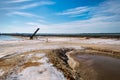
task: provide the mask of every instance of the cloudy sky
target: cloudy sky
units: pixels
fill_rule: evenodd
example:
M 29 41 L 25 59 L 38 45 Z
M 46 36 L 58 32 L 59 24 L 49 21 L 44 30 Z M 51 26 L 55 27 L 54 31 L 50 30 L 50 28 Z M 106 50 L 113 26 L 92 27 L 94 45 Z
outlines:
M 117 33 L 119 32 L 120 34 L 120 0 L 0 0 L 0 32 L 5 33 L 29 33 L 34 32 L 35 29 L 39 27 L 40 29 L 39 33 Z

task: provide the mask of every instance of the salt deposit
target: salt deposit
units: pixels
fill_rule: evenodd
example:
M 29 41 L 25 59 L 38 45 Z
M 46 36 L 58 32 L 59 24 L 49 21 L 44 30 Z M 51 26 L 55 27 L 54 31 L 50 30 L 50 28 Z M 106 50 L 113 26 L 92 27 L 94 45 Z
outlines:
M 1 68 L 0 70 L 0 75 L 1 77 L 4 73 L 4 72 Z
M 120 45 L 120 40 L 112 39 L 87 39 L 85 40 L 80 40 L 79 42 L 83 43 L 96 44 L 113 44 Z

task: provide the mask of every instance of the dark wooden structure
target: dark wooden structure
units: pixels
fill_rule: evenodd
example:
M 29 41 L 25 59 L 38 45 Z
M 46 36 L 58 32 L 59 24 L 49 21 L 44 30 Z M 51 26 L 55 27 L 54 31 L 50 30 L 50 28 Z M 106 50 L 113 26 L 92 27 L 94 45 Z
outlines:
M 30 37 L 31 41 L 33 38 L 39 30 L 41 28 L 37 28 L 37 29 Z

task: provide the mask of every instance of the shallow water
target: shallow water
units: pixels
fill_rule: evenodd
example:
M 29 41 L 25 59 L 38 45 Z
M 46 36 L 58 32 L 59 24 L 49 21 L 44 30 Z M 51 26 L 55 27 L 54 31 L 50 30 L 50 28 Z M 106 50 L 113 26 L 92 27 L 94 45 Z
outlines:
M 12 36 L 0 35 L 0 40 L 4 41 L 5 39 L 5 41 L 12 40 L 20 40 L 22 39 L 18 38 Z
M 120 59 L 118 59 L 110 57 L 105 56 L 93 55 L 76 55 L 76 56 L 75 58 L 79 61 L 81 66 L 80 65 L 81 73 L 82 71 L 85 75 L 85 72 L 87 76 L 92 76 L 93 79 L 88 79 L 91 80 L 120 80 Z

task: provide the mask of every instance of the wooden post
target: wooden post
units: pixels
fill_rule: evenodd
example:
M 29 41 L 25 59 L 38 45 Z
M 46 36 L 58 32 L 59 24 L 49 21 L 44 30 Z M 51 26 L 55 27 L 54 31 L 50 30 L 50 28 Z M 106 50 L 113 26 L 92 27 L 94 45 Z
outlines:
M 37 29 L 30 37 L 31 41 L 33 38 L 36 34 L 38 32 L 39 28 L 37 28 Z

